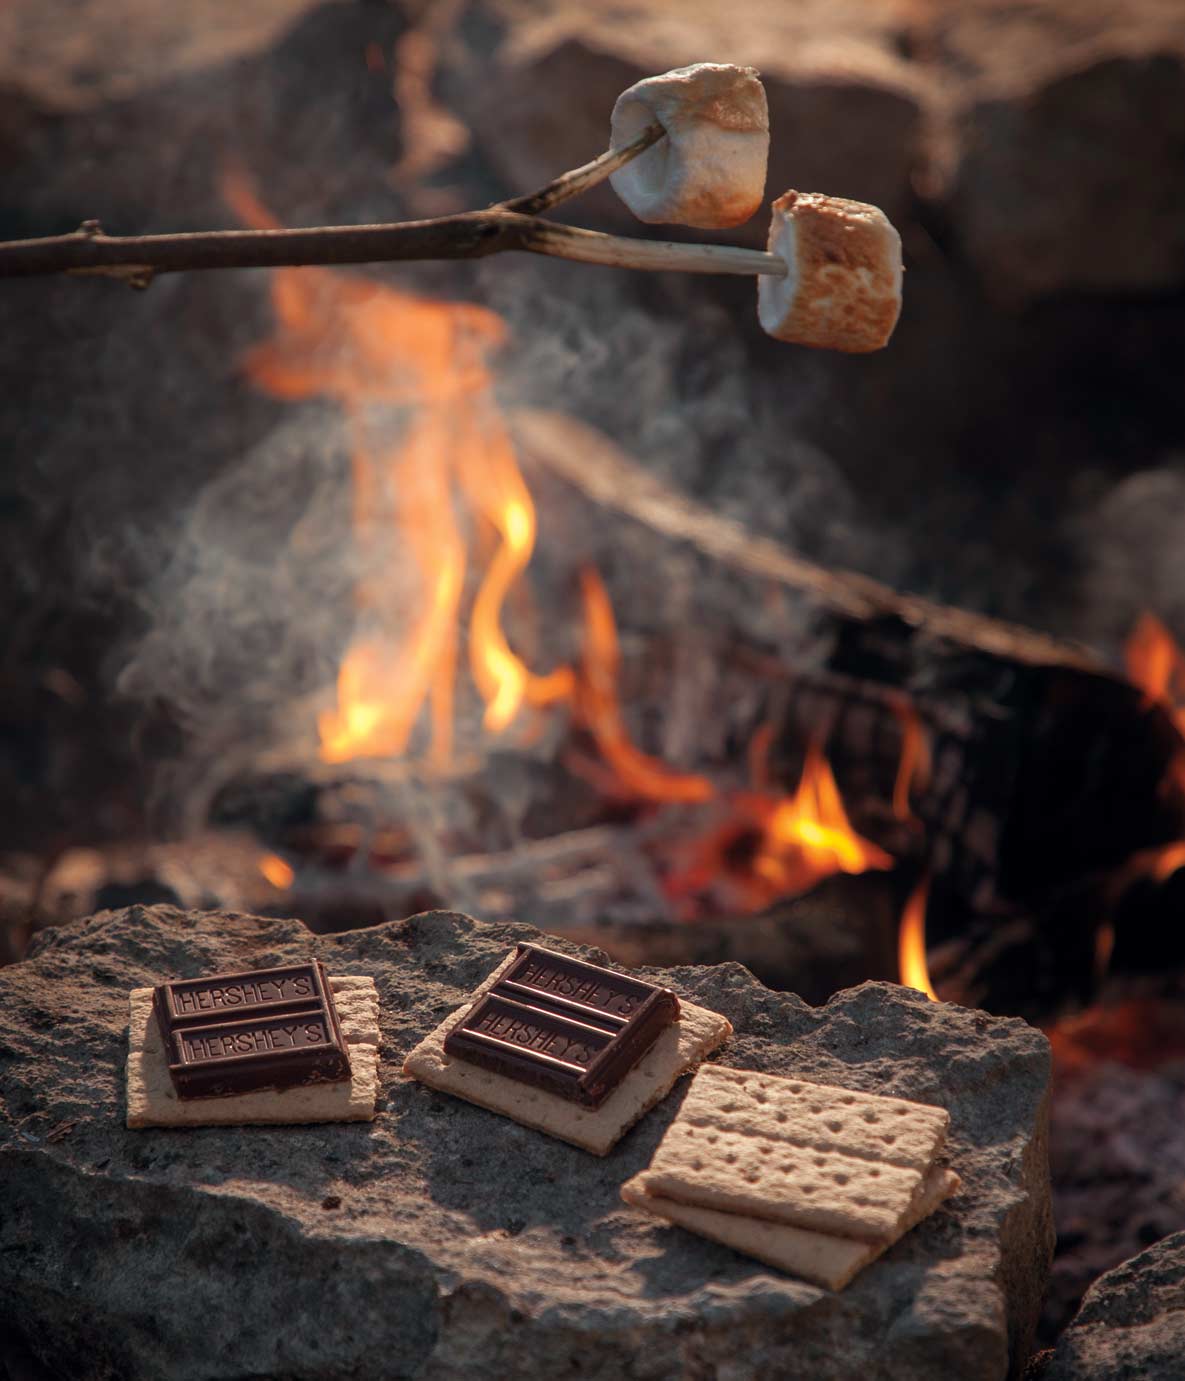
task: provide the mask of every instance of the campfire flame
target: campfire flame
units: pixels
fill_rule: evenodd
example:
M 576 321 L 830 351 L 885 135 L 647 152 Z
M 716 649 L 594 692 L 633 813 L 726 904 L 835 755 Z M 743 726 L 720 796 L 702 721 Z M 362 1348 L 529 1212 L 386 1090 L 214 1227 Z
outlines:
M 831 768 L 818 745 L 808 748 L 799 785 L 788 797 L 770 788 L 764 762 L 771 734 L 758 732 L 751 749 L 754 790 L 722 795 L 706 777 L 681 771 L 635 747 L 625 724 L 619 689 L 620 653 L 612 604 L 599 574 L 589 567 L 581 573 L 582 647 L 580 662 L 537 675 L 511 645 L 504 623 L 504 607 L 525 576 L 536 542 L 537 514 L 494 394 L 489 360 L 508 335 L 500 316 L 478 305 L 421 298 L 359 276 L 316 268 L 276 269 L 270 280 L 276 327 L 272 337 L 248 352 L 243 365 L 253 384 L 278 399 L 329 398 L 343 411 L 351 444 L 352 529 L 361 571 L 355 584 L 356 629 L 339 665 L 335 703 L 317 716 L 321 759 L 327 762 L 406 755 L 427 709 L 427 765 L 441 771 L 451 763 L 462 621 L 468 609 L 468 665 L 484 705 L 483 728 L 491 735 L 506 733 L 524 710 L 563 704 L 595 745 L 612 794 L 640 804 L 716 805 L 727 819 L 701 846 L 701 861 L 730 872 L 748 910 L 807 889 L 828 876 L 892 867 L 891 857 L 852 828 Z M 909 819 L 909 785 L 925 768 L 925 745 L 917 719 L 906 719 L 894 805 L 898 817 Z M 279 226 L 241 171 L 224 176 L 224 198 L 246 224 L 262 230 Z M 287 865 L 275 858 L 263 871 L 274 879 Z M 672 896 L 688 882 L 673 878 Z
M 692 803 L 708 801 L 715 794 L 712 784 L 702 776 L 680 773 L 634 747 L 625 728 L 618 693 L 620 657 L 615 621 L 609 597 L 596 570 L 586 567 L 581 576 L 584 617 L 584 640 L 582 666 L 575 708 L 577 718 L 596 741 L 599 751 L 615 773 L 618 783 L 630 794 L 643 800 Z
M 911 706 L 903 703 L 894 710 L 902 728 L 902 747 L 895 780 L 892 805 L 895 818 L 903 823 L 914 819 L 909 800 L 914 788 L 924 786 L 930 776 L 931 765 L 928 739 L 919 716 Z
M 1161 620 L 1148 611 L 1139 618 L 1127 640 L 1124 651 L 1125 666 L 1129 680 L 1144 693 L 1146 706 L 1160 705 L 1169 713 L 1181 734 L 1185 737 L 1185 655 Z M 1185 864 L 1185 841 L 1174 842 L 1141 851 L 1129 860 L 1125 870 L 1126 878 L 1147 877 L 1156 883 L 1163 883 Z M 1185 756 L 1178 754 L 1166 774 L 1166 781 L 1185 781 Z M 1114 937 L 1104 953 L 1095 954 L 1099 965 L 1105 972 Z
M 1185 708 L 1181 704 L 1185 699 L 1185 656 L 1162 621 L 1148 611 L 1140 616 L 1125 645 L 1125 666 L 1129 680 L 1144 692 L 1147 704 L 1164 703 L 1173 713 L 1179 727 L 1185 732 Z
M 938 999 L 931 983 L 926 954 L 925 927 L 926 907 L 930 879 L 924 874 L 906 903 L 902 916 L 898 940 L 898 961 L 901 984 L 925 993 L 932 1000 Z
M 494 397 L 488 358 L 507 336 L 497 314 L 471 304 L 423 299 L 362 278 L 321 269 L 277 269 L 271 280 L 278 329 L 274 337 L 248 353 L 244 368 L 254 384 L 279 399 L 327 396 L 342 406 L 352 437 L 353 528 L 366 573 L 356 587 L 359 629 L 346 652 L 338 674 L 336 706 L 319 715 L 320 755 L 326 762 L 405 754 L 426 702 L 431 712 L 430 763 L 444 769 L 451 757 L 459 620 L 471 555 L 468 526 L 484 527 L 496 542 L 472 602 L 468 648 L 472 677 L 485 703 L 484 727 L 497 735 L 512 725 L 524 703 L 537 707 L 572 697 L 575 679 L 570 667 L 537 676 L 511 648 L 501 621 L 505 599 L 532 559 L 536 530 L 535 510 Z M 241 172 L 224 177 L 224 196 L 243 221 L 258 229 L 277 227 Z M 367 413 L 382 405 L 411 411 L 401 441 L 372 443 Z
M 861 835 L 852 827 L 830 766 L 818 744 L 808 746 L 799 783 L 792 795 L 780 795 L 769 788 L 768 752 L 772 739 L 772 726 L 766 724 L 754 737 L 748 754 L 753 790 L 734 792 L 722 798 L 723 818 L 712 830 L 683 848 L 684 856 L 666 879 L 665 890 L 678 911 L 687 919 L 697 914 L 697 898 L 714 887 L 723 892 L 726 909 L 742 913 L 760 911 L 781 897 L 801 894 L 836 873 L 855 874 L 894 866 L 891 856 Z
M 832 770 L 817 744 L 811 744 L 806 752 L 801 779 L 795 793 L 774 805 L 766 820 L 763 840 L 753 864 L 754 870 L 779 895 L 795 894 L 838 872 L 856 874 L 875 869 L 891 869 L 894 861 L 888 854 L 856 833 L 849 822 Z

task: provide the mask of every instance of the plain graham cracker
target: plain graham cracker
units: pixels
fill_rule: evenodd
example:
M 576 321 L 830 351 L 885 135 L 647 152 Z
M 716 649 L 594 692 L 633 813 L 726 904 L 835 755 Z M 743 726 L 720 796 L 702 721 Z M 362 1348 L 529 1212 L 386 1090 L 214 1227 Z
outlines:
M 950 1116 L 944 1109 L 772 1075 L 711 1065 L 700 1070 L 648 1168 L 622 1187 L 624 1201 L 829 1288 L 841 1287 L 959 1187 L 958 1175 L 936 1164 L 945 1142 Z
M 513 950 L 477 989 L 466 1004 L 452 1013 L 405 1058 L 403 1073 L 431 1087 L 456 1096 L 597 1155 L 605 1156 L 633 1124 L 665 1097 L 679 1077 L 693 1069 L 732 1034 L 732 1025 L 724 1016 L 680 999 L 680 1017 L 660 1033 L 652 1046 L 597 1109 L 587 1109 L 554 1094 L 444 1054 L 444 1038 L 517 957 Z
M 694 1207 L 646 1193 L 634 1179 L 622 1186 L 621 1197 L 626 1203 L 799 1278 L 832 1290 L 839 1290 L 893 1245 L 891 1241 L 874 1243 L 807 1230 L 744 1215 Z M 929 1215 L 946 1199 L 958 1191 L 961 1181 L 949 1168 L 936 1167 L 927 1174 L 924 1190 L 900 1227 L 900 1237 Z
M 127 1065 L 127 1127 L 132 1128 L 224 1125 L 287 1124 L 374 1120 L 377 1093 L 380 1037 L 378 993 L 373 978 L 346 976 L 329 979 L 343 1037 L 348 1045 L 351 1079 L 275 1090 L 258 1090 L 217 1098 L 179 1099 L 171 1079 L 164 1044 L 152 1006 L 153 988 L 137 988 L 130 992 L 129 1051 Z

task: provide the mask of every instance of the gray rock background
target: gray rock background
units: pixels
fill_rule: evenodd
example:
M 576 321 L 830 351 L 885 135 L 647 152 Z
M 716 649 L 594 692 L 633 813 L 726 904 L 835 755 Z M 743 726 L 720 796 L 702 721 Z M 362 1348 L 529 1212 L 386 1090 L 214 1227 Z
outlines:
M 1185 1233 L 1176 1233 L 1161 1240 L 1100 1278 L 1087 1293 L 1078 1314 L 1055 1348 L 1034 1361 L 1026 1381 L 1178 1381 L 1185 1372 Z
M 53 1374 L 78 1378 L 333 1378 L 346 1376 L 660 1378 L 998 1378 L 1023 1366 L 1053 1246 L 1044 1127 L 1050 1053 L 1043 1037 L 1023 1023 L 938 1004 L 890 984 L 864 984 L 813 1010 L 795 996 L 767 991 L 740 965 L 649 971 L 692 999 L 728 1014 L 737 1032 L 720 1057 L 737 1065 L 947 1105 L 952 1113 L 951 1158 L 966 1188 L 838 1297 L 776 1274 L 723 1248 L 648 1222 L 619 1203 L 618 1184 L 644 1166 L 679 1103 L 678 1090 L 602 1161 L 403 1079 L 400 1057 L 460 1001 L 515 940 L 539 937 L 526 925 L 489 926 L 453 913 L 431 913 L 367 930 L 315 937 L 296 921 L 136 907 L 42 933 L 27 961 L 0 971 L 0 1337 Z M 312 953 L 336 972 L 372 974 L 380 991 L 385 1056 L 379 1117 L 372 1126 L 129 1132 L 122 1123 L 128 988 L 170 977 L 286 962 Z M 597 958 L 600 954 L 549 938 L 556 948 Z

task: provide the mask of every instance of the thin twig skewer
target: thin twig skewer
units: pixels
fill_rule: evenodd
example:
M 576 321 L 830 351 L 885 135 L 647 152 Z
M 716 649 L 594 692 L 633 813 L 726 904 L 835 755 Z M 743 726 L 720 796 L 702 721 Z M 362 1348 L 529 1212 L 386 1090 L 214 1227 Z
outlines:
M 117 278 L 135 287 L 146 287 L 159 273 L 227 268 L 278 267 L 478 258 L 501 252 L 520 251 L 621 268 L 728 274 L 785 276 L 787 266 L 777 255 L 727 246 L 686 244 L 629 239 L 547 222 L 517 208 L 545 210 L 594 186 L 663 137 L 661 127 L 651 126 L 627 146 L 561 176 L 537 192 L 481 211 L 413 222 L 300 229 L 233 230 L 126 237 L 105 235 L 97 221 L 85 221 L 78 231 L 66 235 L 0 243 L 0 278 L 60 273 Z
M 529 216 L 538 216 L 560 204 L 581 194 L 604 182 L 615 172 L 639 156 L 666 135 L 661 124 L 655 123 L 647 126 L 632 140 L 617 150 L 610 149 L 582 167 L 564 173 L 536 192 L 497 203 L 498 209 Z

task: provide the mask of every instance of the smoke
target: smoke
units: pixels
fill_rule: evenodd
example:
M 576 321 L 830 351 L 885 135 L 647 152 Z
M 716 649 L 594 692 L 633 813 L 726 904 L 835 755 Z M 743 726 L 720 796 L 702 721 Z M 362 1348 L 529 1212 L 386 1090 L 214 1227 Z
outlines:
M 1081 603 L 1076 615 L 1075 633 L 1118 659 L 1123 640 L 1143 610 L 1156 614 L 1179 638 L 1185 631 L 1185 456 L 1171 456 L 1161 468 L 1137 471 L 1114 486 L 1071 524 L 1084 569 Z
M 674 488 L 815 560 L 838 567 L 875 570 L 888 580 L 901 566 L 900 542 L 865 513 L 853 486 L 833 458 L 807 438 L 804 421 L 824 408 L 833 390 L 826 368 L 809 352 L 776 347 L 774 369 L 760 359 L 765 338 L 756 337 L 754 284 L 746 280 L 723 284 L 671 274 L 656 280 L 626 273 L 605 273 L 573 265 L 533 262 L 508 273 L 505 264 L 483 266 L 481 285 L 487 301 L 510 322 L 512 340 L 499 362 L 499 393 L 511 405 L 558 407 L 600 428 L 628 453 Z

